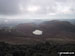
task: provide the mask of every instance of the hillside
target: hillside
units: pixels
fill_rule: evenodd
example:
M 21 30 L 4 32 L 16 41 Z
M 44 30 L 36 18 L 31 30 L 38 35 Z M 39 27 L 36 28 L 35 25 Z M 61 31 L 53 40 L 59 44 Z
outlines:
M 0 41 L 3 41 L 11 43 L 37 43 L 47 41 L 52 41 L 60 43 L 60 42 L 64 43 L 64 42 L 68 43 L 66 42 L 74 42 L 75 40 L 75 25 L 71 24 L 72 23 L 65 21 L 61 21 L 54 20 L 50 21 L 45 21 L 39 24 L 31 23 L 24 23 L 16 25 L 15 27 L 9 28 L 0 29 Z M 32 32 L 36 30 L 39 30 L 43 32 L 43 34 L 41 35 L 34 35 Z

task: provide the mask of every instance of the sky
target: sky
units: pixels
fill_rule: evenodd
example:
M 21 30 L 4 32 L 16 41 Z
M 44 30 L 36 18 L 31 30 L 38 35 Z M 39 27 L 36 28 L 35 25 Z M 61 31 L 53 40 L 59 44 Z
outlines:
M 0 19 L 4 18 L 11 19 L 74 19 L 75 17 L 75 0 L 0 0 Z

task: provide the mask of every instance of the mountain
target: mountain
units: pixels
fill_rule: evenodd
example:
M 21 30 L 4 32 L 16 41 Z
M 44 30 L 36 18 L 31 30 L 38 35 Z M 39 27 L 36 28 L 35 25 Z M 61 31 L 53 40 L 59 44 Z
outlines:
M 2 30 L 1 28 L 0 31 L 0 37 L 1 35 L 0 39 L 7 42 L 22 43 L 33 43 L 47 41 L 51 41 L 60 42 L 58 43 L 63 42 L 74 42 L 75 40 L 75 25 L 74 25 L 67 21 L 63 21 L 54 20 L 50 21 L 45 21 L 39 24 L 33 23 L 29 22 L 31 23 L 22 23 L 15 26 L 16 27 L 8 28 L 6 30 L 6 28 Z M 43 34 L 41 35 L 34 35 L 33 32 L 34 31 L 36 30 L 39 30 L 43 32 Z
M 15 31 L 20 31 L 22 33 L 26 36 L 31 36 L 32 35 L 32 31 L 33 31 L 37 28 L 36 24 L 32 23 L 23 23 L 25 24 L 21 24 L 17 25 L 15 29 L 17 30 Z
M 44 21 L 46 20 L 34 19 L 7 19 L 1 18 L 0 21 L 0 28 L 3 27 L 13 27 L 19 24 L 27 23 L 31 23 L 39 24 Z M 39 22 L 40 23 L 38 23 L 38 22 Z
M 44 22 L 39 25 L 40 26 L 39 29 L 43 31 L 43 33 L 42 37 L 44 37 L 44 38 L 49 40 L 49 38 L 57 38 L 55 39 L 59 38 L 64 39 L 70 39 L 68 38 L 73 39 L 75 39 L 75 25 L 74 25 L 69 22 L 65 21 L 60 21 L 55 20 L 51 21 L 48 21 Z
M 67 21 L 75 25 L 75 19 L 60 19 L 60 21 Z

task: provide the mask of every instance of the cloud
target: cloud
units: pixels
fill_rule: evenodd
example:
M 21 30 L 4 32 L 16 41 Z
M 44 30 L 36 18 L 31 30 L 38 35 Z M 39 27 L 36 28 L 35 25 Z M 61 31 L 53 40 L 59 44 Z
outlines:
M 0 0 L 0 15 L 2 18 L 2 15 L 8 18 L 8 17 L 11 18 L 63 18 L 61 17 L 66 18 L 75 18 L 74 14 L 75 16 L 75 6 L 74 8 L 75 4 L 75 0 Z
M 18 7 L 19 3 L 19 0 L 0 0 L 0 14 L 3 15 L 10 15 L 19 13 L 19 5 Z

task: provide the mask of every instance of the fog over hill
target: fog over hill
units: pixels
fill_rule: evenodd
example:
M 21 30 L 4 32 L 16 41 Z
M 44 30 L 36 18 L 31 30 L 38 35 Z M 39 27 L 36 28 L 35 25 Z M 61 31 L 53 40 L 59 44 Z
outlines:
M 15 26 L 19 24 L 26 23 L 32 23 L 39 24 L 46 21 L 53 21 L 49 19 L 6 19 L 2 18 L 1 20 L 0 18 L 0 28 L 3 27 L 10 27 L 8 26 L 12 27 Z M 55 20 L 63 21 L 67 21 L 73 24 L 75 24 L 75 19 L 57 19 Z

